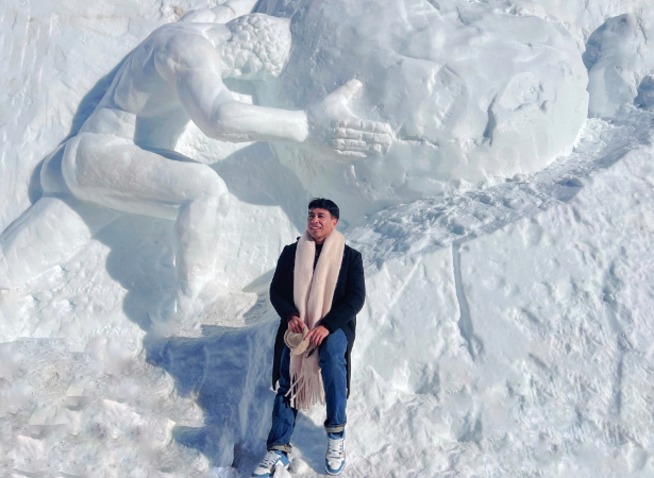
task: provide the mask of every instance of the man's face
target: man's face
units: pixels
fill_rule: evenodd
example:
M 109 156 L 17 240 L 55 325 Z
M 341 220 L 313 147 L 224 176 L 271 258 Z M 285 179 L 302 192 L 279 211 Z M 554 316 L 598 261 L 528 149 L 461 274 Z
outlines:
M 309 209 L 307 220 L 307 230 L 309 235 L 314 239 L 317 244 L 322 244 L 323 242 L 331 233 L 335 229 L 338 219 L 332 216 L 328 210 L 320 208 Z

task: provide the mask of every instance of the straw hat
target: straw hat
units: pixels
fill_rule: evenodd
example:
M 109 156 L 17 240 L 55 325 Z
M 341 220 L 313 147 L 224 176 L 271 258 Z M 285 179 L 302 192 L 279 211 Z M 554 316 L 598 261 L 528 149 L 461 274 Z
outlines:
M 299 333 L 292 332 L 289 328 L 284 335 L 284 340 L 285 344 L 289 347 L 291 356 L 295 356 L 300 355 L 311 349 L 309 340 L 307 337 L 309 331 L 306 327 Z

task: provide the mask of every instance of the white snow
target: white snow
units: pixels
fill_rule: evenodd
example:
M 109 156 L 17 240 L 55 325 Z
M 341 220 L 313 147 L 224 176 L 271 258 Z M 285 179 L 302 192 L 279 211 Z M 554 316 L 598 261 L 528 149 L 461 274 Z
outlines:
M 225 266 L 210 289 L 216 300 L 203 311 L 174 326 L 168 339 L 155 338 L 149 313 L 162 307 L 175 287 L 172 221 L 128 214 L 99 232 L 73 256 L 18 287 L 0 291 L 0 475 L 11 477 L 247 477 L 264 451 L 273 397 L 268 378 L 277 318 L 267 299 L 267 289 L 279 252 L 302 231 L 307 199 L 320 194 L 333 197 L 341 207 L 345 237 L 365 258 L 368 298 L 358 321 L 346 446 L 348 477 L 654 477 L 654 268 L 653 55 L 654 15 L 646 0 L 557 1 L 259 0 L 254 10 L 292 18 L 293 57 L 279 80 L 259 88 L 257 102 L 303 109 L 354 77 L 364 84 L 363 94 L 349 108 L 361 117 L 390 123 L 397 137 L 386 155 L 353 161 L 311 156 L 289 145 L 258 143 L 238 146 L 205 138 L 195 125 L 187 128 L 176 150 L 213 166 L 229 187 L 232 204 L 222 229 L 219 259 Z M 0 105 L 0 232 L 21 223 L 21 215 L 40 194 L 37 166 L 76 130 L 102 97 L 121 60 L 158 26 L 213 2 L 206 0 L 157 0 L 105 2 L 6 0 L 0 13 Z M 301 416 L 294 437 L 296 462 L 281 477 L 320 477 L 326 444 L 322 408 Z M 22 246 L 56 254 L 61 230 L 38 236 L 24 234 Z M 27 277 L 34 255 L 11 275 Z M 86 219 L 101 221 L 98 211 Z

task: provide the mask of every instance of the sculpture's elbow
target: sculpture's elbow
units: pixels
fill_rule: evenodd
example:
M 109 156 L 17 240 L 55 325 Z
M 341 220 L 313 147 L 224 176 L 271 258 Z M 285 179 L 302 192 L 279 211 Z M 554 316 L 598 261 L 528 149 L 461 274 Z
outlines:
M 223 103 L 214 108 L 209 118 L 196 122 L 203 133 L 212 138 L 232 142 L 239 142 L 252 141 L 252 137 L 243 125 L 242 115 L 240 111 L 240 104 L 236 102 Z

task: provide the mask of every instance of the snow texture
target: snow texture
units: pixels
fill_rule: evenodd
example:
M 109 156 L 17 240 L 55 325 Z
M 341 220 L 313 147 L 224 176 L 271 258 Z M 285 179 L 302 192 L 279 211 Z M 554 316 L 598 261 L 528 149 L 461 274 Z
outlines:
M 263 104 L 302 109 L 319 101 L 354 77 L 364 85 L 360 96 L 346 107 L 359 117 L 391 124 L 395 137 L 389 151 L 378 157 L 351 160 L 275 142 L 235 144 L 207 138 L 191 123 L 176 143 L 175 151 L 212 166 L 228 187 L 232 205 L 222 225 L 218 261 L 224 265 L 209 290 L 215 299 L 205 310 L 170 325 L 162 338 L 151 313 L 171 298 L 176 287 L 173 220 L 125 214 L 87 239 L 80 235 L 78 252 L 18 286 L 0 292 L 0 475 L 11 477 L 247 477 L 264 453 L 273 396 L 269 383 L 273 336 L 278 320 L 266 293 L 280 249 L 303 231 L 306 201 L 317 194 L 333 197 L 343 209 L 339 227 L 364 257 L 368 291 L 366 306 L 358 318 L 346 444 L 348 477 L 654 477 L 654 329 L 650 319 L 654 301 L 654 148 L 652 144 L 654 121 L 654 15 L 646 0 L 561 1 L 263 0 L 253 10 L 290 19 L 294 45 L 290 62 L 279 78 L 242 94 Z M 103 2 L 6 0 L 0 13 L 2 62 L 0 124 L 0 231 L 17 230 L 28 208 L 42 196 L 39 164 L 77 131 L 95 109 L 124 58 L 157 27 L 214 2 L 206 0 L 156 0 Z M 320 406 L 301 416 L 294 437 L 294 463 L 277 478 L 321 476 L 326 442 Z M 38 236 L 24 234 L 25 265 L 38 261 L 37 250 L 51 258 L 61 242 L 78 240 L 54 228 Z M 85 223 L 104 223 L 106 210 L 88 207 Z M 30 276 L 28 266 L 10 274 Z

